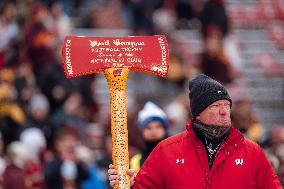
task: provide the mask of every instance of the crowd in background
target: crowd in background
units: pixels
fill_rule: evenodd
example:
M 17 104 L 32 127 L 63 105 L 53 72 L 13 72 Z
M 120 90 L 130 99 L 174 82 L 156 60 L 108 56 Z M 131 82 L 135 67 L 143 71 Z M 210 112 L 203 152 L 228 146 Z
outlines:
M 223 0 L 196 1 L 176 0 L 147 0 L 143 1 L 125 0 L 98 0 L 94 1 L 64 0 L 59 1 L 47 0 L 8 0 L 0 2 L 0 135 L 0 188 L 7 189 L 59 189 L 64 188 L 101 189 L 108 188 L 107 173 L 108 166 L 111 162 L 110 112 L 106 105 L 101 105 L 96 96 L 97 88 L 93 85 L 97 79 L 96 75 L 89 75 L 66 80 L 61 61 L 61 49 L 64 36 L 72 34 L 76 28 L 109 29 L 126 29 L 131 31 L 131 35 L 143 35 L 166 34 L 170 49 L 170 70 L 167 78 L 159 80 L 157 90 L 151 95 L 147 96 L 134 93 L 132 104 L 128 109 L 129 147 L 131 157 L 144 147 L 137 124 L 137 114 L 147 100 L 154 100 L 163 107 L 168 116 L 169 122 L 168 133 L 172 135 L 185 129 L 185 125 L 190 118 L 187 86 L 188 80 L 198 73 L 203 73 L 217 80 L 228 88 L 233 98 L 234 103 L 232 107 L 232 121 L 246 136 L 262 145 L 275 168 L 283 184 L 284 180 L 284 128 L 280 127 L 268 133 L 260 122 L 252 107 L 251 100 L 241 93 L 243 89 L 236 87 L 234 80 L 242 74 L 242 63 L 235 48 L 226 48 L 235 43 L 230 38 L 231 28 Z M 199 29 L 203 48 L 202 52 L 197 56 L 193 56 L 174 34 L 177 29 Z M 162 90 L 169 87 L 175 90 L 173 99 L 167 98 L 167 92 Z M 142 83 L 141 90 L 148 84 Z

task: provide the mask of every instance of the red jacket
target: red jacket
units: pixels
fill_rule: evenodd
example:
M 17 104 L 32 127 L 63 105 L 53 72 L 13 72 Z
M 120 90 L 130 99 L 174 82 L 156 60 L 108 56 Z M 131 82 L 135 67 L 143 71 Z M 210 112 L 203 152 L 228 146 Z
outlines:
M 27 187 L 25 181 L 25 174 L 23 169 L 19 168 L 13 164 L 9 164 L 6 168 L 3 175 L 3 189 L 27 189 Z
M 196 136 L 193 130 L 191 123 L 187 124 L 187 130 L 177 135 L 171 137 L 161 142 L 153 151 L 143 165 L 136 177 L 136 180 L 133 189 L 221 189 L 274 189 L 282 188 L 280 183 L 271 165 L 260 147 L 255 143 L 245 138 L 238 130 L 233 127 L 229 135 L 221 146 L 219 151 L 216 156 L 211 171 L 209 168 L 206 151 L 203 144 Z

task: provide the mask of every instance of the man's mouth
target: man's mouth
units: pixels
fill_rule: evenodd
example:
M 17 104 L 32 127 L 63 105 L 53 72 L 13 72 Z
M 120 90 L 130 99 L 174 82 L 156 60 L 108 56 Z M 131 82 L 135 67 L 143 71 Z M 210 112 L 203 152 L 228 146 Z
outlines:
M 226 119 L 227 120 L 220 120 L 220 123 L 223 125 L 229 125 L 230 123 L 230 121 Z

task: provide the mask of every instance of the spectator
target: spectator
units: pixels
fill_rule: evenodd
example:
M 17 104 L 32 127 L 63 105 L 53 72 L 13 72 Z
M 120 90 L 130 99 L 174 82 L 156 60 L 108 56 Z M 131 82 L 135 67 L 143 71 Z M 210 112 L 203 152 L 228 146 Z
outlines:
M 156 32 L 157 33 L 162 33 L 168 35 L 169 35 L 175 31 L 176 27 L 176 18 L 175 5 L 172 0 L 164 0 L 162 7 L 161 7 L 153 12 L 153 21 Z
M 6 66 L 7 53 L 11 53 L 9 51 L 10 49 L 11 41 L 19 35 L 19 28 L 16 22 L 15 23 L 16 8 L 15 4 L 11 2 L 10 2 L 3 6 L 5 7 L 1 9 L 0 16 L 0 34 L 1 32 L 0 41 L 0 69 L 4 68 L 4 66 Z
M 125 28 L 125 24 L 123 18 L 122 19 L 121 5 L 119 1 L 115 1 L 111 0 L 112 1 L 106 1 L 102 3 L 98 3 L 97 5 L 92 8 L 87 16 L 86 22 L 83 27 L 93 28 L 108 29 L 118 29 Z
M 169 121 L 169 127 L 168 131 L 170 136 L 181 132 L 185 130 L 184 125 L 187 123 L 190 112 L 190 108 L 188 104 L 186 103 L 188 99 L 187 94 L 185 91 L 181 91 L 183 92 L 180 94 L 171 102 L 165 107 L 165 111 L 168 117 Z
M 45 178 L 47 185 L 47 189 L 62 189 L 66 188 L 73 189 L 81 189 L 81 183 L 89 177 L 89 173 L 86 164 L 81 161 L 76 157 L 75 150 L 78 144 L 78 136 L 74 130 L 65 128 L 61 128 L 57 133 L 55 137 L 54 142 L 56 153 L 54 159 L 47 163 L 45 170 Z
M 26 176 L 25 178 L 25 174 L 24 169 L 26 165 L 28 158 L 28 152 L 25 146 L 21 143 L 17 141 L 15 141 L 10 144 L 9 145 L 7 149 L 8 161 L 7 166 L 4 172 L 3 177 L 3 189 L 28 189 L 28 181 Z
M 237 101 L 236 101 L 233 108 L 232 109 L 232 121 L 235 127 L 239 129 L 246 137 L 256 142 L 258 142 L 263 134 L 263 126 L 261 125 L 252 109 L 251 104 L 251 102 L 247 99 L 241 99 Z
M 25 124 L 24 123 L 25 128 L 28 128 L 32 127 L 41 129 L 43 131 L 45 138 L 47 141 L 51 141 L 53 132 L 51 126 L 50 126 L 48 118 L 50 106 L 48 100 L 42 93 L 38 92 L 38 93 L 33 94 L 29 102 L 29 112 L 28 110 L 29 115 L 27 117 Z M 50 143 L 49 146 L 51 145 Z
M 21 128 L 23 126 L 25 119 L 25 113 L 16 101 L 17 95 L 16 90 L 14 84 L 15 74 L 13 70 L 11 69 L 4 69 L 0 71 L 0 131 L 2 132 L 3 136 L 4 147 L 4 151 L 6 151 L 7 146 L 12 142 L 18 139 Z
M 28 181 L 29 187 L 29 189 L 45 189 L 46 185 L 45 184 L 43 170 L 43 166 L 42 157 L 44 153 L 46 146 L 46 141 L 45 137 L 43 133 L 40 129 L 36 128 L 26 128 L 20 135 L 20 140 L 27 150 L 28 153 L 27 160 L 25 168 L 25 177 L 29 182 Z
M 43 3 L 38 3 L 33 6 L 31 13 L 31 17 L 29 21 L 26 26 L 26 29 L 24 37 L 26 46 L 26 53 L 28 60 L 30 60 L 37 80 L 43 72 L 44 68 L 53 60 L 54 56 L 52 51 L 55 47 L 55 37 L 53 33 L 49 31 L 47 26 L 48 14 L 46 5 Z
M 61 2 L 60 1 L 56 1 L 50 4 L 50 13 L 51 19 L 50 17 L 48 24 L 47 22 L 47 26 L 49 29 L 55 36 L 54 37 L 58 40 L 56 40 L 59 44 L 60 46 L 63 40 L 66 35 L 71 35 L 71 34 L 73 27 L 73 26 L 70 19 L 63 11 L 63 7 Z
M 106 184 L 103 179 L 97 166 L 95 161 L 93 160 L 95 159 L 94 154 L 93 154 L 91 149 L 86 146 L 82 145 L 79 145 L 76 150 L 76 154 L 78 158 L 79 159 L 84 162 L 88 165 L 89 173 L 90 175 L 88 179 L 82 182 L 82 189 L 105 189 L 107 188 Z
M 96 123 L 89 123 L 85 129 L 85 137 L 84 141 L 87 145 L 92 151 L 94 156 L 95 156 L 94 159 L 95 161 L 103 159 L 105 148 L 104 149 L 105 145 L 104 143 L 105 141 L 104 136 L 105 138 L 105 133 L 101 125 Z
M 136 170 L 134 171 L 139 171 L 140 168 L 149 155 L 159 142 L 168 137 L 167 131 L 168 127 L 169 127 L 167 117 L 165 113 L 156 105 L 152 102 L 148 102 L 144 104 L 144 108 L 139 112 L 138 117 L 139 128 L 141 129 L 142 137 L 145 147 L 142 152 L 137 154 L 131 158 L 130 163 L 130 168 Z
M 64 103 L 62 107 L 63 108 L 58 109 L 51 117 L 51 123 L 54 131 L 62 127 L 63 126 L 73 127 L 75 130 L 79 131 L 80 137 L 83 141 L 84 134 L 84 130 L 87 125 L 87 122 L 84 116 L 84 111 L 85 107 L 83 104 L 83 98 L 82 94 L 77 91 L 73 91 L 69 96 Z
M 15 81 L 15 86 L 17 90 L 18 96 L 17 100 L 18 100 L 21 106 L 26 113 L 27 113 L 29 109 L 28 107 L 32 96 L 34 92 L 36 92 L 38 86 L 37 85 L 36 81 L 35 76 L 32 70 L 31 64 L 30 64 L 26 62 L 22 62 L 17 68 L 15 75 L 16 76 Z
M 201 14 L 201 18 L 200 18 L 202 25 L 202 33 L 203 37 L 207 37 L 210 32 L 212 26 L 216 26 L 221 32 L 221 37 L 222 39 L 228 34 L 229 30 L 229 21 L 226 10 L 224 5 L 224 1 L 222 0 L 210 0 L 205 3 L 204 8 Z
M 233 80 L 232 66 L 227 56 L 225 55 L 223 45 L 223 41 L 221 32 L 219 28 L 215 26 L 212 26 L 203 41 L 204 45 L 204 51 L 201 55 L 200 66 L 201 68 L 201 72 L 218 81 L 222 83 L 223 84 L 227 84 L 232 82 Z

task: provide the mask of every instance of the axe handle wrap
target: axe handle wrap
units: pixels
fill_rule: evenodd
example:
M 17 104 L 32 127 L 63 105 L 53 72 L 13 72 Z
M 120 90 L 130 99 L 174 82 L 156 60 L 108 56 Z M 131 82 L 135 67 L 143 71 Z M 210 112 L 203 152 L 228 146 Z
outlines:
M 115 187 L 115 189 L 130 189 L 130 179 L 128 174 L 126 173 L 129 168 L 129 162 L 128 139 L 127 121 L 126 100 L 126 82 L 128 77 L 129 69 L 127 68 L 110 68 L 103 71 L 107 79 L 110 92 L 111 118 L 112 147 L 112 158 L 115 168 L 118 172 L 120 178 L 119 182 Z M 114 72 L 118 70 L 122 70 L 120 75 L 114 75 Z

